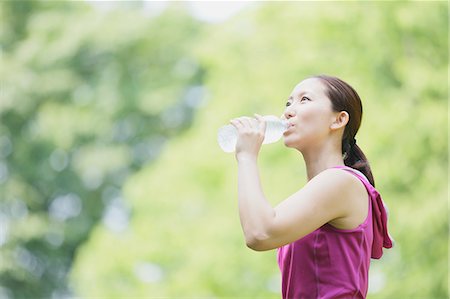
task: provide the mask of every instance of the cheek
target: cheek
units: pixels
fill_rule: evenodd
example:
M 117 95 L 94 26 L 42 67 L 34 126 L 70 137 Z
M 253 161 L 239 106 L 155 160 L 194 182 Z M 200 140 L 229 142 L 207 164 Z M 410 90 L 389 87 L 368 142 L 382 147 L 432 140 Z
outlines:
M 324 107 L 312 105 L 306 107 L 306 104 L 305 107 L 301 107 L 302 109 L 297 110 L 297 125 L 296 130 L 284 137 L 284 142 L 285 146 L 290 147 L 294 147 L 300 149 L 304 147 L 307 144 L 314 142 L 317 138 L 321 138 L 325 136 L 329 133 L 329 125 L 330 115 L 328 110 Z
M 313 124 L 317 125 L 323 121 L 323 115 L 322 117 L 323 112 L 321 110 L 314 107 L 308 107 L 299 112 L 299 121 L 303 123 L 305 125 Z
M 318 133 L 322 131 L 327 130 L 329 126 L 329 114 L 325 111 L 317 107 L 312 107 L 309 109 L 304 109 L 299 115 L 299 120 L 306 132 L 313 132 Z

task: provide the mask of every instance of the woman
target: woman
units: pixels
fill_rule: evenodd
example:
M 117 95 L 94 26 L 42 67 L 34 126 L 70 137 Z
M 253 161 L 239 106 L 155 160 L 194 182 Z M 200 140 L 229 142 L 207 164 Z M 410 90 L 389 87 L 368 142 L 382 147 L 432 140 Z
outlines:
M 374 180 L 367 159 L 356 144 L 355 137 L 361 123 L 362 113 L 361 99 L 353 88 L 338 78 L 323 75 L 307 78 L 295 87 L 288 99 L 283 117 L 288 121 L 288 128 L 284 135 L 285 146 L 299 150 L 305 161 L 308 181 L 305 186 L 273 208 L 266 199 L 261 187 L 257 165 L 257 158 L 264 137 L 265 123 L 261 116 L 237 118 L 229 122 L 238 130 L 239 135 L 236 147 L 236 157 L 238 164 L 238 197 L 240 218 L 247 245 L 252 249 L 260 251 L 278 248 L 278 261 L 282 275 L 282 298 L 365 298 L 367 294 L 370 258 L 381 258 L 383 247 L 392 248 L 392 242 L 387 231 L 387 216 L 381 197 L 374 187 Z

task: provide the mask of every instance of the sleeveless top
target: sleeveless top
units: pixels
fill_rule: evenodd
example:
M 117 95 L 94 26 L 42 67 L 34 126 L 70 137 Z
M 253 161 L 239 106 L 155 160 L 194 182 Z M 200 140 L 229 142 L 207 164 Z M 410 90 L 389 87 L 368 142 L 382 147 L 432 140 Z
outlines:
M 283 246 L 278 249 L 278 263 L 281 271 L 282 281 L 282 298 L 303 298 L 307 299 L 316 298 L 365 298 L 368 290 L 368 272 L 371 258 L 379 259 L 383 255 L 382 248 L 392 248 L 392 241 L 387 230 L 387 212 L 380 195 L 363 174 L 357 170 L 346 166 L 334 166 L 349 172 L 359 178 L 366 188 L 369 197 L 368 214 L 364 222 L 354 229 L 346 230 L 336 228 L 327 223 L 313 232 L 294 242 Z

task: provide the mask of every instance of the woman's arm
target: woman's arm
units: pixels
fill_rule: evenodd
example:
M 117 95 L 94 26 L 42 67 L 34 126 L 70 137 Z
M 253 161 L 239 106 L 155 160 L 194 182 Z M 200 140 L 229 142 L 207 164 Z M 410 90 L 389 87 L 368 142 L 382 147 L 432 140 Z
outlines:
M 266 239 L 269 236 L 263 235 L 265 232 L 264 228 L 268 227 L 273 220 L 275 215 L 275 211 L 264 196 L 260 182 L 259 173 L 257 166 L 257 159 L 264 137 L 266 125 L 264 120 L 257 114 L 255 119 L 251 119 L 246 117 L 235 119 L 229 122 L 237 129 L 239 136 L 236 146 L 236 159 L 238 163 L 238 203 L 240 219 L 246 242 L 249 247 L 255 249 L 258 240 Z
M 348 215 L 350 200 L 355 191 L 354 184 L 358 184 L 351 175 L 337 169 L 327 169 L 308 182 L 306 186 L 283 201 L 273 209 L 264 196 L 260 183 L 256 161 L 245 160 L 238 162 L 238 194 L 240 218 L 246 241 L 248 247 L 258 251 L 271 250 L 295 241 L 303 237 L 332 220 L 343 217 Z
M 260 181 L 259 173 L 257 165 L 257 157 L 264 137 L 265 123 L 261 118 L 257 117 L 258 121 L 248 118 L 242 118 L 230 121 L 238 129 L 239 136 L 236 148 L 236 157 L 238 164 L 238 202 L 241 225 L 243 230 L 247 245 L 251 248 L 258 251 L 274 249 L 294 241 L 304 236 L 330 221 L 342 217 L 348 216 L 351 204 L 351 198 L 355 198 L 355 192 L 361 191 L 354 186 L 361 185 L 354 176 L 338 169 L 329 169 L 322 172 L 309 181 L 306 186 L 273 208 L 264 196 Z
M 268 201 L 266 199 L 263 193 L 260 181 L 256 158 L 248 157 L 245 157 L 238 159 L 238 202 L 240 219 L 247 246 L 256 250 L 259 240 L 265 240 L 269 238 L 267 234 L 266 228 L 272 224 L 275 216 L 275 211 Z

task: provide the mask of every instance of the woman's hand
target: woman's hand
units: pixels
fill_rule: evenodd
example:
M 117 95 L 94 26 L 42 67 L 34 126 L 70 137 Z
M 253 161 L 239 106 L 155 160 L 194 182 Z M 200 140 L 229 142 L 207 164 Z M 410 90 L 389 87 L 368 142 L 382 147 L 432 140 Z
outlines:
M 259 115 L 255 114 L 255 118 L 246 117 L 242 117 L 231 120 L 230 123 L 237 129 L 238 133 L 238 137 L 235 154 L 237 160 L 244 158 L 251 158 L 256 159 L 257 157 L 264 139 L 265 134 L 266 124 L 265 120 Z

